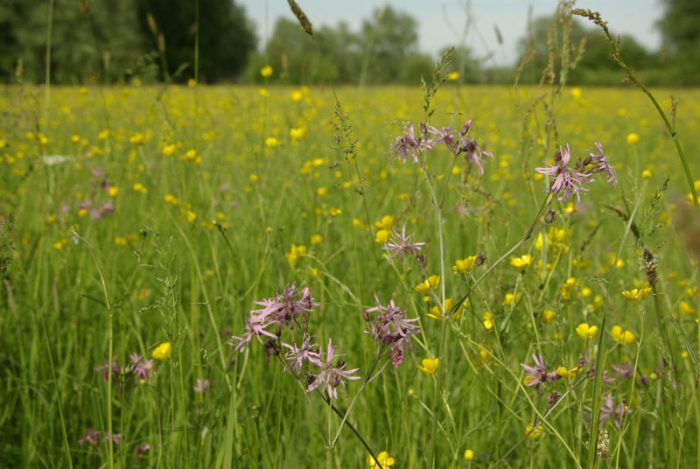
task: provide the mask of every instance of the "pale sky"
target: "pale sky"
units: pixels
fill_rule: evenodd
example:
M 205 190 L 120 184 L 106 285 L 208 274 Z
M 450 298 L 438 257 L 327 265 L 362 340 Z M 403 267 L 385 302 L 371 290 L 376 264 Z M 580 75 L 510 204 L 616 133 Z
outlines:
M 341 20 L 347 21 L 353 31 L 358 31 L 363 19 L 370 17 L 373 10 L 386 4 L 410 14 L 419 21 L 419 49 L 435 56 L 441 49 L 459 43 L 468 18 L 465 12 L 465 4 L 470 4 L 471 20 L 466 42 L 479 58 L 492 51 L 494 57 L 487 63 L 493 65 L 510 65 L 517 59 L 517 41 L 526 34 L 528 11 L 532 8 L 533 18 L 554 13 L 557 4 L 555 0 L 302 0 L 296 0 L 315 26 L 327 25 L 334 26 Z M 662 0 L 578 0 L 576 7 L 596 10 L 600 12 L 613 32 L 629 34 L 647 48 L 656 50 L 660 43 L 660 35 L 653 24 L 663 13 Z M 237 4 L 244 6 L 248 16 L 256 25 L 261 46 L 272 32 L 276 19 L 281 16 L 293 18 L 286 0 L 236 0 Z M 497 25 L 503 38 L 503 46 L 498 44 L 495 29 Z

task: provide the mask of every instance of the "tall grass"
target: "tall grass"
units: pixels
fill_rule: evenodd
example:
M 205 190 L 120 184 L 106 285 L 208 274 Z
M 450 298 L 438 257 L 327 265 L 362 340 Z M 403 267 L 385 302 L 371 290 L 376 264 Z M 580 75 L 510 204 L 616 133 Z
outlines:
M 566 73 L 576 62 L 577 49 L 568 39 L 569 3 L 551 40 L 552 59 L 541 88 L 459 87 L 445 81 L 440 66 L 424 92 L 416 88 L 311 89 L 178 86 L 52 87 L 44 121 L 35 113 L 44 87 L 3 87 L 0 144 L 0 251 L 3 282 L 0 321 L 0 461 L 7 467 L 75 466 L 232 467 L 356 467 L 395 461 L 395 467 L 530 466 L 695 467 L 698 463 L 698 271 L 683 242 L 692 228 L 670 223 L 673 212 L 684 213 L 689 200 L 661 129 L 649 116 L 643 96 L 626 89 L 567 89 Z M 324 350 L 330 337 L 348 368 L 359 368 L 362 379 L 338 388 L 338 399 L 306 390 L 308 377 L 287 373 L 272 345 L 254 341 L 242 353 L 232 349 L 257 301 L 274 296 L 291 283 L 309 287 L 317 304 L 307 326 Z M 578 204 L 548 194 L 551 182 L 534 169 L 552 163 L 555 150 L 569 142 L 574 159 L 587 159 L 595 142 L 602 142 L 620 180 L 615 189 L 597 180 Z M 469 134 L 496 157 L 483 159 L 484 171 L 440 146 L 421 154 L 417 164 L 389 159 L 391 146 L 407 121 L 461 129 L 466 119 L 474 119 Z M 391 299 L 421 326 L 401 366 L 392 366 L 368 333 L 363 311 Z M 413 240 L 427 243 L 417 256 L 388 260 L 381 231 L 399 232 L 403 226 Z M 533 353 L 543 358 L 550 377 L 535 387 L 522 365 L 533 366 Z M 693 114 L 700 113 L 697 90 L 673 90 Z M 700 120 L 688 118 L 674 124 L 685 135 L 697 134 Z M 415 288 L 433 274 L 441 276 L 437 287 L 420 293 Z M 135 370 L 155 356 L 144 377 Z M 472 268 L 458 267 L 467 256 L 474 256 Z M 599 327 L 587 337 L 581 323 Z M 422 360 L 440 359 L 433 371 Z M 688 140 L 687 155 L 699 150 Z

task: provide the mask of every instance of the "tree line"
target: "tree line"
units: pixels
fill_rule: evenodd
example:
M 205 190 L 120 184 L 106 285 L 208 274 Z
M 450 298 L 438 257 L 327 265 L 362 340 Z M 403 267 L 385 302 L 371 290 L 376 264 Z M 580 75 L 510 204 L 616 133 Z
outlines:
M 244 10 L 232 0 L 91 0 L 1 0 L 0 5 L 0 82 L 42 82 L 48 69 L 52 83 L 78 84 L 128 82 L 134 78 L 147 83 L 156 81 L 183 82 L 194 78 L 203 83 L 230 82 L 256 83 L 263 80 L 289 84 L 415 84 L 432 73 L 434 57 L 419 51 L 418 22 L 411 15 L 388 6 L 380 7 L 354 31 L 345 23 L 317 28 L 311 38 L 295 20 L 279 18 L 267 43 L 260 50 L 253 26 Z M 620 43 L 625 60 L 651 85 L 700 85 L 700 34 L 700 3 L 695 0 L 663 0 L 666 14 L 656 23 L 662 34 L 663 44 L 659 51 L 649 51 L 631 37 L 621 36 Z M 518 62 L 508 67 L 492 66 L 489 55 L 478 56 L 465 44 L 458 46 L 451 65 L 462 83 L 511 83 L 516 79 L 522 83 L 537 83 L 551 58 L 548 52 L 554 16 L 536 18 L 529 26 L 529 34 L 520 41 Z M 572 44 L 578 45 L 576 65 L 568 77 L 571 84 L 615 84 L 621 82 L 621 73 L 609 56 L 610 48 L 598 30 L 573 19 L 569 31 Z M 269 64 L 275 71 L 271 77 L 261 77 L 259 70 Z M 47 56 L 48 37 L 52 48 Z

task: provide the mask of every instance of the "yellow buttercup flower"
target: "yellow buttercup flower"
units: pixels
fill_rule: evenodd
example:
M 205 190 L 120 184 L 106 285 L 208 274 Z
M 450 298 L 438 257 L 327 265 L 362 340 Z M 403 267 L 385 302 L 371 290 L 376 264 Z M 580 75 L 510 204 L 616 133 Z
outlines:
M 418 370 L 422 373 L 426 375 L 432 375 L 436 373 L 439 367 L 439 358 L 423 358 L 420 365 L 417 365 Z
M 395 220 L 394 216 L 390 215 L 384 215 L 379 221 L 375 223 L 375 227 L 380 230 L 389 230 L 394 224 Z
M 458 71 L 455 71 L 451 72 L 446 75 L 446 79 L 449 81 L 455 81 L 459 80 L 460 76 L 460 74 Z
M 137 192 L 142 193 L 144 194 L 148 192 L 148 189 L 142 183 L 138 182 L 137 182 L 133 184 L 132 189 Z
M 300 102 L 303 98 L 303 94 L 301 90 L 296 90 L 292 92 L 290 96 L 293 102 Z
M 265 78 L 269 78 L 273 73 L 273 67 L 269 65 L 265 65 L 267 66 L 262 67 L 260 71 L 260 75 Z
M 375 238 L 375 242 L 379 244 L 383 244 L 387 242 L 388 241 L 390 236 L 390 232 L 385 229 L 381 229 L 376 232 Z
M 471 461 L 473 460 L 475 456 L 475 452 L 471 449 L 466 449 L 464 453 L 464 457 L 467 461 Z
M 445 305 L 441 312 L 440 308 L 437 305 L 432 307 L 426 315 L 429 318 L 437 320 L 441 320 L 444 319 L 444 315 L 451 310 L 453 303 L 453 298 L 445 298 Z M 464 311 L 465 305 L 469 302 L 467 301 L 463 302 L 449 318 L 456 321 L 460 319 Z M 431 297 L 426 297 L 429 301 Z
M 627 134 L 626 139 L 627 143 L 631 145 L 635 145 L 639 143 L 640 139 L 640 136 L 636 133 L 632 132 L 632 133 Z
M 634 302 L 644 300 L 652 291 L 652 287 L 647 287 L 643 288 L 636 288 L 629 290 L 622 291 L 622 295 L 628 300 Z
M 462 274 L 470 272 L 473 268 L 476 262 L 477 256 L 469 256 L 463 259 L 456 260 L 452 268 L 453 272 L 457 273 Z
M 506 293 L 504 299 L 504 303 L 503 301 L 504 306 L 509 306 L 520 301 L 522 297 L 522 293 L 518 291 L 516 295 L 515 296 L 512 292 Z
M 306 133 L 306 129 L 304 128 L 291 128 L 289 132 L 290 137 L 292 140 L 299 141 L 303 139 L 305 137 Z
M 421 293 L 425 293 L 436 288 L 439 284 L 440 280 L 440 276 L 436 274 L 431 275 L 422 282 L 415 287 L 415 291 Z
M 136 133 L 132 135 L 131 135 L 129 139 L 130 143 L 134 145 L 141 145 L 145 143 L 146 138 L 145 134 L 141 133 Z
M 175 144 L 165 144 L 161 149 L 161 153 L 165 156 L 172 156 L 174 153 L 177 147 Z
M 482 319 L 482 323 L 485 329 L 489 330 L 493 329 L 494 323 L 494 317 L 492 313 L 488 311 L 487 311 L 483 313 Z
M 611 328 L 611 335 L 614 340 L 619 343 L 623 345 L 629 345 L 635 343 L 636 339 L 635 334 L 628 330 L 623 331 L 622 326 L 616 325 Z
M 545 324 L 548 324 L 552 322 L 556 319 L 557 315 L 558 314 L 554 311 L 550 309 L 545 309 L 542 313 L 542 319 Z
M 368 455 L 367 459 L 368 463 L 370 469 L 382 469 L 387 468 L 395 464 L 395 459 L 389 455 L 388 451 L 381 451 L 376 457 L 376 461 L 372 455 Z M 378 460 L 379 464 L 376 464 Z
M 156 347 L 151 354 L 152 358 L 161 361 L 165 361 L 171 358 L 172 352 L 172 346 L 171 342 L 163 342 Z
M 539 425 L 528 424 L 525 429 L 525 433 L 529 439 L 533 440 L 537 440 L 538 439 L 542 436 L 543 432 L 543 426 Z
M 298 246 L 292 243 L 290 250 L 291 251 L 285 255 L 289 263 L 293 266 L 297 264 L 301 258 L 307 254 L 307 250 L 306 246 L 302 245 Z
M 688 303 L 684 301 L 680 301 L 679 308 L 682 313 L 686 314 L 691 315 L 695 313 L 695 309 Z
M 594 325 L 590 325 L 587 323 L 580 323 L 576 328 L 576 333 L 583 339 L 587 340 L 593 338 L 597 335 L 598 331 L 598 326 Z
M 510 263 L 511 266 L 515 267 L 520 270 L 525 270 L 532 262 L 533 256 L 529 254 L 526 254 L 520 257 L 515 257 L 511 258 Z

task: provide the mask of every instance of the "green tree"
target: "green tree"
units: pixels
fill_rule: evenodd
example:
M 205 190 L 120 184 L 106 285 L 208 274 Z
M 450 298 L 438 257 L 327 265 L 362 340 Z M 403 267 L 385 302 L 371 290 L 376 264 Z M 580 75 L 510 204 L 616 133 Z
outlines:
M 364 57 L 363 72 L 361 80 L 368 83 L 384 84 L 394 82 L 401 76 L 401 71 L 408 57 L 417 52 L 418 34 L 416 20 L 408 14 L 396 11 L 388 5 L 374 11 L 372 18 L 364 21 L 362 26 L 363 50 Z
M 119 79 L 132 67 L 142 53 L 142 39 L 136 26 L 135 5 L 134 0 L 124 0 L 117 2 L 109 0 L 93 0 L 84 2 L 54 1 L 51 49 L 51 78 L 53 82 L 74 83 Z M 6 79 L 18 60 L 22 60 L 25 80 L 40 81 L 44 79 L 46 46 L 46 31 L 49 18 L 48 1 L 6 0 L 0 11 L 0 23 L 4 26 L 2 35 L 8 39 L 2 44 L 9 48 L 0 48 L 0 72 Z
M 661 32 L 664 55 L 668 55 L 669 64 L 680 83 L 686 85 L 700 85 L 700 26 L 700 3 L 696 0 L 662 0 L 665 7 L 664 15 L 657 24 Z
M 420 53 L 412 53 L 403 60 L 398 77 L 393 81 L 397 81 L 402 84 L 415 86 L 421 84 L 421 77 L 427 82 L 429 82 L 433 73 L 434 67 L 434 61 L 429 55 Z
M 141 31 L 144 37 L 149 37 L 154 50 L 161 50 L 164 56 L 161 72 L 165 78 L 176 74 L 175 79 L 182 80 L 194 76 L 196 36 L 199 31 L 199 71 L 202 81 L 214 82 L 221 80 L 232 80 L 238 77 L 246 65 L 250 54 L 256 47 L 256 38 L 242 8 L 238 6 L 231 0 L 200 0 L 196 2 L 192 0 L 137 0 L 137 9 Z
M 258 72 L 261 66 L 267 64 L 272 65 L 276 72 L 276 79 L 289 84 L 330 83 L 357 83 L 360 66 L 360 46 L 357 36 L 349 30 L 347 24 L 340 22 L 336 28 L 325 26 L 316 29 L 313 38 L 306 34 L 296 20 L 280 18 L 276 23 L 271 37 L 266 45 L 264 52 L 254 60 L 249 77 L 254 81 L 261 81 Z
M 573 18 L 570 25 L 571 48 L 574 58 L 578 60 L 575 69 L 571 70 L 568 79 L 569 84 L 619 84 L 623 77 L 619 67 L 610 57 L 610 46 L 598 30 L 586 27 L 578 20 Z M 531 82 L 537 82 L 549 63 L 551 42 L 556 47 L 561 47 L 562 41 L 555 34 L 562 34 L 560 28 L 552 28 L 556 20 L 554 16 L 538 17 L 532 24 L 529 37 L 521 39 L 519 43 L 520 59 L 530 56 L 531 60 L 521 75 L 522 81 Z M 655 66 L 655 56 L 648 51 L 633 38 L 629 36 L 620 36 L 620 48 L 625 59 L 630 66 L 637 70 L 644 70 Z M 558 59 L 560 50 L 553 50 L 555 66 L 559 66 Z M 556 31 L 553 37 L 551 31 Z M 581 43 L 584 47 L 579 50 Z M 553 43 L 550 38 L 554 39 Z
M 19 47 L 17 35 L 17 27 L 21 22 L 21 12 L 19 0 L 8 0 L 0 3 L 0 80 L 6 81 L 12 77 L 18 57 L 17 51 Z

